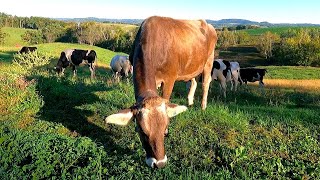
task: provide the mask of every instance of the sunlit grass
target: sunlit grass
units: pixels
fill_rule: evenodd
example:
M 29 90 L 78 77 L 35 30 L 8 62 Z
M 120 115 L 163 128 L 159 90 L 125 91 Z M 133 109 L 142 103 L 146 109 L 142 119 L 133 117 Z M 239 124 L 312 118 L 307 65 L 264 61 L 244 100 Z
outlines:
M 264 82 L 267 88 L 268 87 L 275 87 L 293 89 L 299 91 L 309 91 L 320 92 L 320 79 L 306 80 L 296 80 L 278 79 L 265 79 Z

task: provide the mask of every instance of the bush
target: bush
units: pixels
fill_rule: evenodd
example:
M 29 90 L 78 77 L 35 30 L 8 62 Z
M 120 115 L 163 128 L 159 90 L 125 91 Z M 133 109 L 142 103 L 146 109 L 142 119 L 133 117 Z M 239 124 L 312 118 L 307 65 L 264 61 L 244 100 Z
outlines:
M 19 53 L 14 55 L 13 63 L 25 69 L 29 69 L 46 65 L 50 63 L 51 56 L 45 53 L 40 53 L 42 52 L 34 51 L 36 52 L 24 53 Z
M 104 158 L 105 154 L 102 147 L 97 147 L 97 145 L 88 138 L 71 138 L 66 136 L 53 134 L 31 132 L 20 130 L 10 129 L 0 125 L 0 152 L 1 156 L 0 163 L 0 177 L 7 179 L 18 179 L 23 177 L 25 179 L 46 179 L 51 178 L 74 179 L 101 179 L 102 173 L 105 173 L 107 170 L 103 168 L 101 162 Z

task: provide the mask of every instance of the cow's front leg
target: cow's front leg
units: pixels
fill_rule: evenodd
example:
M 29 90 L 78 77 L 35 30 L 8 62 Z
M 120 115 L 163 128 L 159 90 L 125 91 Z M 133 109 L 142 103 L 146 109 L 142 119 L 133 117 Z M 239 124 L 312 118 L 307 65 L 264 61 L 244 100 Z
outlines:
M 70 66 L 72 67 L 73 75 L 75 77 L 77 73 L 77 71 L 75 65 Z
M 94 78 L 95 76 L 95 66 L 92 62 L 89 66 L 89 69 L 91 73 L 91 78 Z
M 197 84 L 196 80 L 195 79 L 194 77 L 192 80 L 191 78 L 190 84 L 191 84 L 189 89 L 188 98 L 188 105 L 190 106 L 194 104 L 194 95 L 196 90 Z
M 163 92 L 162 96 L 163 98 L 169 100 L 174 86 L 174 80 L 173 82 L 169 81 L 169 82 L 167 81 L 163 83 L 162 86 L 162 94 Z

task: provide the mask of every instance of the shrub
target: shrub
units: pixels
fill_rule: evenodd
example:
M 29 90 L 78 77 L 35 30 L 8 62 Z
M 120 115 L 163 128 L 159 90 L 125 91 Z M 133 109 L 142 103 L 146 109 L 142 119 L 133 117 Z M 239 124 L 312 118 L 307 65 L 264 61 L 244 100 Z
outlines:
M 97 147 L 97 145 L 88 138 L 71 138 L 66 136 L 53 134 L 31 132 L 20 130 L 10 129 L 0 125 L 0 152 L 1 156 L 0 163 L 0 177 L 7 179 L 18 179 L 23 177 L 25 179 L 49 179 L 47 178 L 78 179 L 101 179 L 102 173 L 105 173 L 107 170 L 103 168 L 101 162 L 104 158 L 105 154 L 102 147 Z
M 20 54 L 20 53 L 14 55 L 13 63 L 25 69 L 29 69 L 46 65 L 50 63 L 51 56 L 48 54 L 35 51 L 36 52 L 24 53 Z

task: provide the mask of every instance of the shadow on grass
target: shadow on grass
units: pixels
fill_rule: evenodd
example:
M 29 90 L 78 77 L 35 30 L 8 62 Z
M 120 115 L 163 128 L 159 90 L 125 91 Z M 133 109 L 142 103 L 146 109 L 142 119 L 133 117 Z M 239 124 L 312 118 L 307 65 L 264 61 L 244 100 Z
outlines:
M 82 136 L 87 136 L 99 144 L 102 144 L 109 155 L 117 152 L 116 157 L 120 154 L 134 154 L 131 150 L 125 147 L 118 145 L 112 140 L 120 136 L 116 131 L 116 130 L 109 126 L 106 127 L 104 123 L 104 117 L 101 116 L 101 110 L 97 109 L 93 104 L 101 101 L 98 96 L 93 93 L 98 91 L 107 92 L 117 87 L 107 87 L 104 82 L 98 81 L 91 83 L 85 83 L 79 79 L 71 81 L 69 77 L 60 77 L 53 75 L 51 71 L 49 76 L 34 75 L 27 78 L 37 79 L 37 89 L 42 97 L 44 104 L 39 114 L 39 118 L 51 122 L 60 123 L 71 131 Z M 108 70 L 104 68 L 99 68 L 98 71 L 102 73 L 108 73 Z M 83 106 L 92 106 L 88 108 L 87 107 L 83 108 Z
M 12 63 L 13 57 L 14 54 L 18 52 L 16 51 L 8 51 L 4 52 L 0 52 L 0 61 L 3 63 L 9 64 Z

